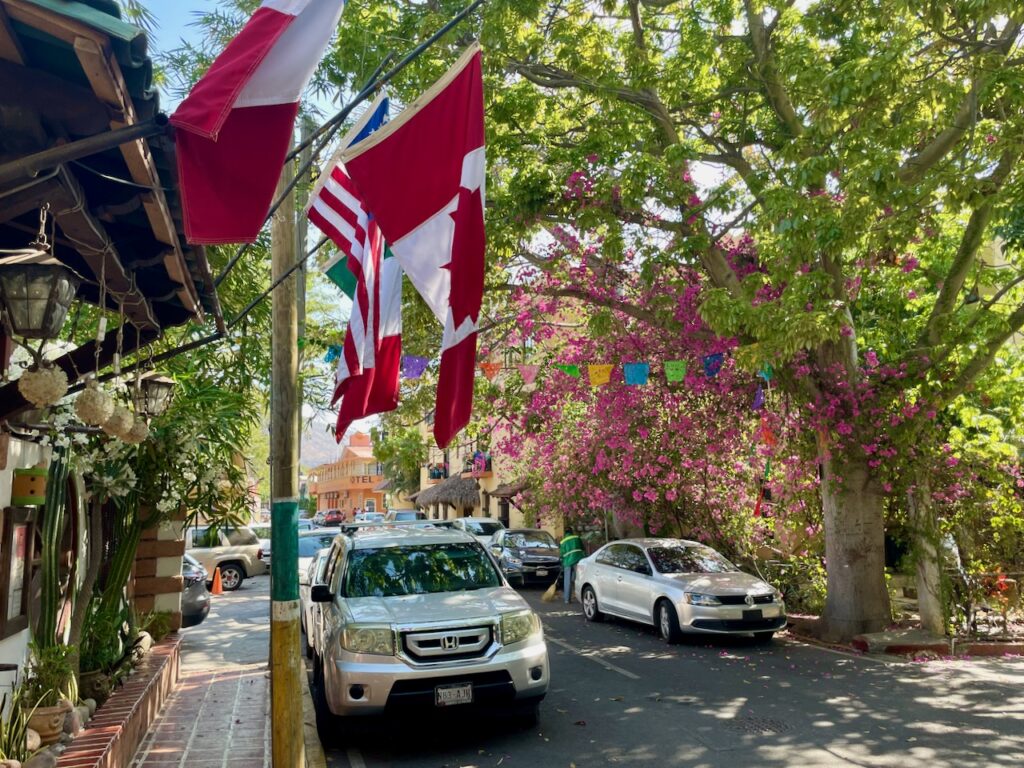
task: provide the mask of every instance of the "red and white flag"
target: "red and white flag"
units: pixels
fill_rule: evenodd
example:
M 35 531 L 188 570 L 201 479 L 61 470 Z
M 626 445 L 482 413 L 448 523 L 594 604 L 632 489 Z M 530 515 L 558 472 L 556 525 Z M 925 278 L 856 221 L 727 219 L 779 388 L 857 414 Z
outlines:
M 335 435 L 339 442 L 354 420 L 397 408 L 400 387 L 402 274 L 401 266 L 386 245 L 375 218 L 368 211 L 340 159 L 340 149 L 325 166 L 310 196 L 306 211 L 310 220 L 338 246 L 342 259 L 332 259 L 323 270 L 352 300 L 352 308 L 336 373 L 333 403 L 341 399 Z M 340 143 L 343 148 L 379 129 L 387 120 L 388 100 L 382 93 Z
M 265 0 L 237 36 L 228 45 L 173 114 L 186 237 L 190 243 L 213 244 L 254 241 L 263 225 L 291 143 L 300 98 L 337 26 L 345 0 Z
M 483 291 L 485 236 L 483 213 L 485 164 L 481 52 L 474 44 L 442 78 L 386 126 L 344 151 L 341 158 L 403 269 L 444 327 L 433 436 L 442 448 L 468 423 L 472 410 L 477 331 Z

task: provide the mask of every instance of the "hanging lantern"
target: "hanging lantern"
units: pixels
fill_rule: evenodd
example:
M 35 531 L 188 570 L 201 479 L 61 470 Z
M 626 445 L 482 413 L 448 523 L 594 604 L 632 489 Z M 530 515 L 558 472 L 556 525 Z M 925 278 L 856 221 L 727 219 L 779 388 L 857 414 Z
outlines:
M 135 413 L 149 417 L 156 417 L 164 413 L 169 406 L 174 385 L 174 380 L 156 373 L 152 372 L 141 377 L 138 385 L 133 394 Z
M 75 297 L 80 281 L 77 275 L 53 256 L 46 230 L 48 206 L 44 206 L 40 213 L 40 229 L 36 238 L 27 248 L 0 259 L 0 303 L 3 307 L 8 329 L 13 335 L 34 339 L 54 339 L 58 337 L 71 304 Z

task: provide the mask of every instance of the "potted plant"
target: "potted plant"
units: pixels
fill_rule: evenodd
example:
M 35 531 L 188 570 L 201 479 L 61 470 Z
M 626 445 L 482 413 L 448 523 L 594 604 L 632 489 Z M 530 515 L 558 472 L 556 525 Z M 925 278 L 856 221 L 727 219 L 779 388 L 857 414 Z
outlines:
M 28 726 L 38 732 L 43 746 L 57 742 L 63 730 L 66 713 L 72 709 L 71 699 L 76 698 L 74 673 L 68 656 L 73 650 L 67 646 L 55 645 L 40 647 L 33 643 L 31 647 L 33 659 L 23 686 L 21 706 L 29 715 Z
M 0 765 L 24 763 L 31 755 L 28 746 L 27 731 L 29 727 L 30 713 L 22 707 L 23 691 L 22 686 L 16 686 L 9 697 L 5 693 L 0 702 L 0 711 L 4 716 L 0 721 Z
M 103 608 L 101 598 L 97 597 L 92 600 L 82 635 L 80 660 L 79 691 L 82 698 L 93 698 L 100 707 L 109 697 L 113 687 L 115 673 L 124 653 L 124 634 L 123 630 L 125 619 L 121 606 L 114 609 Z

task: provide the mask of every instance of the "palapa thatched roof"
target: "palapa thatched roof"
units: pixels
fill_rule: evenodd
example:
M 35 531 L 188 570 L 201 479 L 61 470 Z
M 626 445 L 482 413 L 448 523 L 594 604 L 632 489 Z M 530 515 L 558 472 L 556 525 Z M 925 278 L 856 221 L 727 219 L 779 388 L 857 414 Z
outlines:
M 500 485 L 494 490 L 490 492 L 491 497 L 504 498 L 510 498 L 524 491 L 528 486 L 526 478 L 520 478 L 514 481 Z
M 477 506 L 480 502 L 478 482 L 473 478 L 465 478 L 455 475 L 439 484 L 421 491 L 416 497 L 415 502 L 417 506 L 426 507 L 436 503 L 448 504 L 458 508 L 472 507 Z

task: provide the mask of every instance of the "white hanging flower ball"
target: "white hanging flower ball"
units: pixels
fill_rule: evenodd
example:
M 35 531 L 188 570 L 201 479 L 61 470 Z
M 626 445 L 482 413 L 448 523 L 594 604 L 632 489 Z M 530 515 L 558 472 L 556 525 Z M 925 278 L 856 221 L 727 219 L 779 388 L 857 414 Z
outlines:
M 60 368 L 45 363 L 40 367 L 34 366 L 24 372 L 18 380 L 18 389 L 25 399 L 37 407 L 44 407 L 52 405 L 57 402 L 68 392 L 68 380 L 64 371 Z
M 132 415 L 124 406 L 116 405 L 111 416 L 101 427 L 106 434 L 113 436 L 122 438 L 130 432 L 133 426 L 134 422 Z
M 132 444 L 140 444 L 145 441 L 149 434 L 149 426 L 144 420 L 136 418 L 132 427 L 122 438 L 126 442 Z
M 101 389 L 95 380 L 90 380 L 86 387 L 75 402 L 75 413 L 84 424 L 95 426 L 100 426 L 106 423 L 112 416 L 115 408 L 115 403 L 113 399 L 108 393 Z

